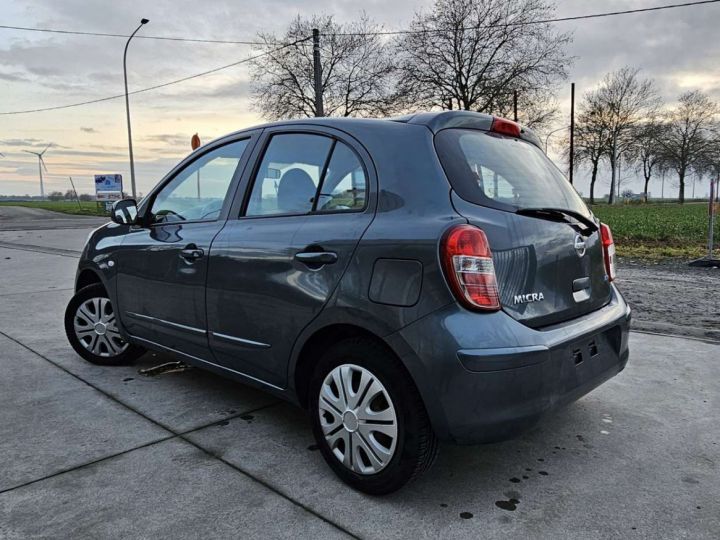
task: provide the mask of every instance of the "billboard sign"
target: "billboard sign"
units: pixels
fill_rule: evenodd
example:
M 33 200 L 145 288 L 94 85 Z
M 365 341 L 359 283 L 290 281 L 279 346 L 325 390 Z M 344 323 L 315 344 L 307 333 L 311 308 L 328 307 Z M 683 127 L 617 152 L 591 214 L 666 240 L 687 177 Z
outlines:
M 96 196 L 96 201 L 113 201 L 122 199 L 122 175 L 118 174 L 114 174 L 110 175 L 94 175 L 95 182 Z

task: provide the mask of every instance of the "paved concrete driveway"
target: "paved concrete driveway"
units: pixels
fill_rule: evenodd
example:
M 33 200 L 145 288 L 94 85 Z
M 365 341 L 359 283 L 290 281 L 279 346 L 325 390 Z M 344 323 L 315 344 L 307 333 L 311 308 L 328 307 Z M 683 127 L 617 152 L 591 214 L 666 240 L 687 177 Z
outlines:
M 62 314 L 71 291 L 78 247 L 94 224 L 87 227 L 67 231 L 45 247 L 43 230 L 16 239 L 0 232 L 0 237 L 0 350 L 0 538 L 55 537 L 273 537 L 454 538 L 717 538 L 720 530 L 720 345 L 685 339 L 633 333 L 631 362 L 622 374 L 573 405 L 561 411 L 518 440 L 479 448 L 444 445 L 434 469 L 406 489 L 385 498 L 371 498 L 350 490 L 332 476 L 315 447 L 305 413 L 247 387 L 198 370 L 144 377 L 137 371 L 170 359 L 148 354 L 134 367 L 102 368 L 85 363 L 70 348 L 63 335 Z

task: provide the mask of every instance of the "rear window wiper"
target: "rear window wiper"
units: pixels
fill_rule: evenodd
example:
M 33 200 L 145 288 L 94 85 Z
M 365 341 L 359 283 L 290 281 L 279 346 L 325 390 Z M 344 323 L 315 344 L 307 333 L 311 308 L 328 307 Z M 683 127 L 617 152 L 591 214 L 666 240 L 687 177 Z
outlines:
M 590 233 L 598 230 L 598 226 L 593 220 L 578 212 L 571 210 L 559 208 L 541 207 L 539 208 L 521 208 L 515 211 L 517 214 L 537 217 L 543 217 L 545 216 L 557 219 L 559 218 L 567 221 L 567 217 L 573 218 L 588 228 Z

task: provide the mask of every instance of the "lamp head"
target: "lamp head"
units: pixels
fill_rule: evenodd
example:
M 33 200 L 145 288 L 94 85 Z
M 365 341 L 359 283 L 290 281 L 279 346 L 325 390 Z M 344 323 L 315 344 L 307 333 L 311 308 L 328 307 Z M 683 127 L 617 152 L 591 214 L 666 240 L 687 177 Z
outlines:
M 146 24 L 150 21 L 148 20 L 150 19 L 142 18 L 140 22 L 141 22 L 142 25 Z

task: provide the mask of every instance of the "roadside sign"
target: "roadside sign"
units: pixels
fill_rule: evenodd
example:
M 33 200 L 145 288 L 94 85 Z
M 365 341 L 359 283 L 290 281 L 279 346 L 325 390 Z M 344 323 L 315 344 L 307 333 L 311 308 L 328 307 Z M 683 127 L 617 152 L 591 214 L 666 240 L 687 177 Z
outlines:
M 96 201 L 114 201 L 122 199 L 122 175 L 118 174 L 114 174 L 110 175 L 94 175 L 95 182 L 96 196 Z

